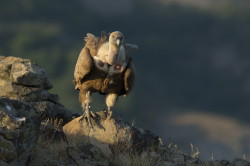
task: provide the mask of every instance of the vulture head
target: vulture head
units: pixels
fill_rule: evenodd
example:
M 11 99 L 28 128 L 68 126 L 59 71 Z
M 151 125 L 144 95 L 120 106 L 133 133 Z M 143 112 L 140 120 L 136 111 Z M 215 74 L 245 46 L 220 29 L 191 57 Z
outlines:
M 120 48 L 123 47 L 123 43 L 124 39 L 123 38 L 123 34 L 121 32 L 117 31 L 113 32 L 112 32 L 109 37 L 109 51 L 107 56 L 106 54 L 106 60 L 109 65 L 114 65 L 118 62 L 120 53 Z

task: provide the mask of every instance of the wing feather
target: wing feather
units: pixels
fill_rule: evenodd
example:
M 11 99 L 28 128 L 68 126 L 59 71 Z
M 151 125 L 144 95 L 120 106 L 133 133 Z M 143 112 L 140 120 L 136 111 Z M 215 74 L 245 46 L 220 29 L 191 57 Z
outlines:
M 126 55 L 130 55 L 130 54 L 138 49 L 138 46 L 136 45 L 125 43 L 124 46 L 126 53 Z
M 89 33 L 88 32 L 85 38 L 84 37 L 85 43 L 85 47 L 89 49 L 91 55 L 94 56 L 97 54 L 98 46 L 98 44 L 99 38 L 94 36 L 93 34 Z
M 93 67 L 93 60 L 91 56 L 90 51 L 88 48 L 84 47 L 81 51 L 76 64 L 74 74 L 74 81 L 73 81 L 75 85 L 75 89 L 80 89 L 81 84 L 84 78 L 89 74 Z

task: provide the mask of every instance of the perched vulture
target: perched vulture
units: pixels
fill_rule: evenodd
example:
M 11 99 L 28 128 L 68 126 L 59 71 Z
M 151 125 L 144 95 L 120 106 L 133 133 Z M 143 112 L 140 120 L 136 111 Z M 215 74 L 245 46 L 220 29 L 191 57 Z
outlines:
M 116 101 L 118 96 L 126 95 L 132 90 L 134 82 L 135 76 L 135 70 L 132 58 L 130 57 L 130 53 L 137 49 L 136 45 L 129 44 L 125 44 L 123 35 L 120 31 L 116 31 L 109 34 L 102 32 L 101 37 L 96 37 L 89 32 L 85 38 L 85 47 L 81 51 L 79 56 L 75 67 L 74 78 L 75 89 L 79 89 L 79 100 L 83 109 L 85 113 L 82 118 L 86 118 L 88 123 L 88 124 L 92 126 L 90 118 L 91 118 L 95 115 L 90 111 L 91 93 L 98 92 L 103 95 L 107 95 L 106 100 L 107 109 L 110 117 L 112 116 L 111 107 L 113 107 Z

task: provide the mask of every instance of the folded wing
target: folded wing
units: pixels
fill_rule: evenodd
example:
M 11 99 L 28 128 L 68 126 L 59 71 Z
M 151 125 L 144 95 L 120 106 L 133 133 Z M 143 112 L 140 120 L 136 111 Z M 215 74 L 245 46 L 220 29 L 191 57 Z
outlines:
M 134 64 L 132 58 L 129 58 L 128 63 L 128 65 L 124 75 L 124 83 L 125 91 L 126 93 L 124 94 L 128 94 L 132 89 L 134 85 L 135 75 L 135 69 Z
M 76 64 L 74 74 L 74 81 L 73 81 L 75 85 L 75 89 L 80 89 L 81 84 L 84 79 L 91 71 L 93 67 L 93 60 L 91 56 L 90 51 L 88 48 L 84 47 L 81 51 Z

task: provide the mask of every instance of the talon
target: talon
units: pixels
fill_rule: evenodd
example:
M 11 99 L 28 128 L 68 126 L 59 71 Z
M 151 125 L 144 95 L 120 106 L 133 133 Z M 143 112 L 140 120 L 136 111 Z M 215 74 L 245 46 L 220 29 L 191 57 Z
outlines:
M 91 111 L 90 112 L 91 116 L 94 118 L 96 118 L 96 114 Z
M 93 126 L 91 120 L 92 117 L 90 116 L 91 114 L 89 108 L 89 106 L 87 105 L 85 110 L 87 122 L 90 127 L 93 128 Z
M 81 122 L 85 117 L 86 116 L 82 115 L 78 122 Z
M 82 116 L 79 120 L 80 123 L 82 120 L 86 118 L 86 121 L 87 123 L 90 127 L 91 128 L 93 129 L 93 125 L 91 119 L 92 119 L 96 120 L 94 119 L 96 116 L 94 112 L 93 114 L 92 110 L 91 112 L 89 108 L 90 108 L 88 104 L 85 106 L 84 112 Z

